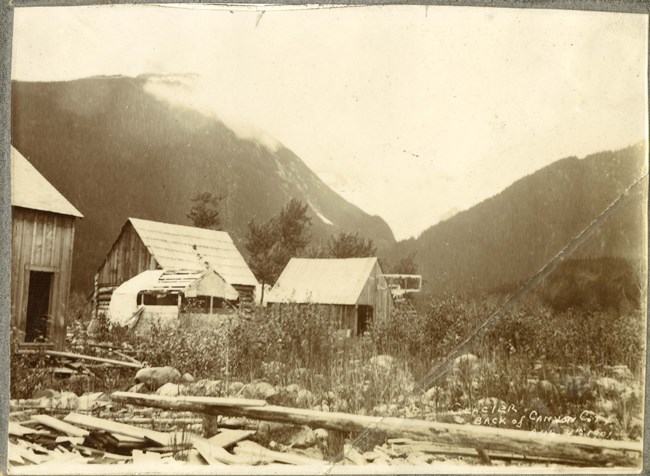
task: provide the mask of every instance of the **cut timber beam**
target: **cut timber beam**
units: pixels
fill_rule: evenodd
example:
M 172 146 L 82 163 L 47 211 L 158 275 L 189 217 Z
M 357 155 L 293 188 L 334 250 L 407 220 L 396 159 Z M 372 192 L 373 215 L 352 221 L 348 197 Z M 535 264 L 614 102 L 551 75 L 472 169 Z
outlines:
M 110 420 L 102 419 L 87 415 L 83 415 L 76 413 L 71 413 L 64 418 L 64 421 L 73 424 L 79 425 L 93 429 L 102 430 L 130 437 L 150 440 L 162 446 L 168 446 L 173 444 L 173 434 L 155 431 L 121 423 L 117 423 Z
M 31 419 L 43 425 L 51 428 L 65 434 L 69 436 L 78 437 L 84 437 L 89 435 L 91 433 L 89 431 L 79 428 L 73 425 L 55 418 L 48 415 L 34 415 Z
M 464 447 L 479 448 L 489 451 L 502 451 L 525 455 L 587 462 L 592 466 L 614 465 L 619 466 L 637 466 L 641 463 L 642 445 L 637 443 L 605 440 L 583 437 L 534 433 L 525 431 L 469 425 L 452 424 L 410 419 L 366 416 L 265 405 L 221 405 L 218 398 L 168 397 L 115 391 L 110 397 L 116 402 L 174 410 L 191 411 L 206 414 L 243 417 L 358 433 L 373 431 L 391 438 L 405 438 Z
M 43 354 L 54 357 L 58 357 L 76 360 L 83 360 L 104 363 L 121 366 L 139 369 L 143 367 L 143 365 L 139 363 L 119 361 L 120 360 L 109 359 L 91 356 L 77 354 L 57 351 L 49 350 L 43 350 Z M 21 349 L 18 353 L 33 354 L 39 353 L 39 350 L 25 349 Z

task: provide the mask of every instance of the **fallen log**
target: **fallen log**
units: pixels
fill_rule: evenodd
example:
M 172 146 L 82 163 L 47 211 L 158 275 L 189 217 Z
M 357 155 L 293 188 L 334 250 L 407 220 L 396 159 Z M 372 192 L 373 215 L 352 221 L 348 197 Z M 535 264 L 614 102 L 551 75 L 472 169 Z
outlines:
M 46 355 L 53 357 L 58 357 L 76 360 L 83 360 L 104 363 L 121 366 L 139 369 L 143 367 L 143 364 L 122 361 L 91 356 L 51 350 L 43 350 L 21 349 L 18 353 L 31 354 L 42 352 Z
M 454 424 L 388 417 L 378 417 L 292 408 L 268 405 L 222 405 L 219 398 L 199 397 L 170 397 L 124 392 L 111 393 L 111 399 L 117 402 L 173 410 L 191 411 L 206 414 L 253 418 L 356 433 L 371 431 L 380 433 L 389 438 L 405 438 L 463 447 L 478 448 L 488 451 L 500 451 L 530 456 L 572 460 L 587 463 L 593 466 L 639 466 L 642 456 L 642 445 L 638 443 L 606 440 L 585 437 L 535 433 L 517 430 Z

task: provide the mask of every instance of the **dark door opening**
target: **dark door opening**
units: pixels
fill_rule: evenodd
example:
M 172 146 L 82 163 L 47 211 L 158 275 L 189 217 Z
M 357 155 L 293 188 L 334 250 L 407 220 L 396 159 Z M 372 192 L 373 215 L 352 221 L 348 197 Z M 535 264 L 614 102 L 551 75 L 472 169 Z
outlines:
M 51 289 L 53 273 L 49 272 L 30 271 L 25 336 L 25 342 L 35 342 L 45 340 L 48 336 L 48 331 Z
M 368 330 L 368 326 L 373 317 L 373 307 L 368 305 L 359 305 L 357 311 L 357 335 L 362 335 Z

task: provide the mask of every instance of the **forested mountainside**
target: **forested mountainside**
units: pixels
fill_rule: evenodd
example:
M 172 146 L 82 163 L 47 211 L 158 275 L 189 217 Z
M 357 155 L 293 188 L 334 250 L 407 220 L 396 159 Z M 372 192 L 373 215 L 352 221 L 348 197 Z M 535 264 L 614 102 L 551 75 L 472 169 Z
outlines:
M 186 215 L 191 206 L 191 197 L 198 192 L 208 191 L 225 195 L 222 214 L 223 228 L 231 234 L 239 249 L 245 254 L 244 240 L 247 224 L 251 218 L 265 220 L 279 211 L 293 196 L 308 204 L 314 239 L 322 239 L 340 231 L 356 232 L 373 240 L 380 247 L 394 243 L 393 233 L 383 219 L 369 215 L 344 199 L 325 184 L 290 150 L 282 146 L 272 149 L 254 140 L 240 138 L 218 118 L 160 100 L 146 91 L 147 76 L 137 77 L 99 77 L 63 82 L 41 83 L 14 82 L 12 86 L 12 143 L 63 194 L 85 215 L 78 223 L 74 253 L 73 288 L 87 290 L 92 287 L 93 276 L 128 216 L 189 225 Z

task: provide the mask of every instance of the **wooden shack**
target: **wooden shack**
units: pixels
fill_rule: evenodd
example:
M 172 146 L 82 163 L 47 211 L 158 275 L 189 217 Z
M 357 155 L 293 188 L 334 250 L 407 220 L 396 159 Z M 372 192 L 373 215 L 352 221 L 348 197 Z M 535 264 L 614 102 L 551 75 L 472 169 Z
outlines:
M 94 306 L 96 314 L 108 310 L 113 291 L 123 283 L 147 270 L 203 270 L 211 268 L 237 291 L 239 303 L 245 307 L 252 307 L 254 303 L 254 295 L 258 282 L 227 232 L 173 224 L 162 223 L 143 219 L 129 218 L 123 226 L 120 233 L 97 272 L 95 279 Z
M 393 306 L 393 300 L 388 284 L 384 278 L 377 257 L 369 258 L 325 259 L 308 259 L 292 258 L 269 293 L 267 301 L 270 305 L 282 306 L 295 304 L 319 306 L 339 320 L 342 329 L 352 336 L 361 335 L 366 331 L 370 320 L 388 315 Z
M 47 343 L 58 349 L 63 349 L 66 336 L 66 313 L 69 294 L 75 227 L 75 220 L 82 217 L 81 213 L 56 190 L 13 146 L 11 152 L 12 253 L 11 267 L 11 325 L 18 330 L 25 345 Z

